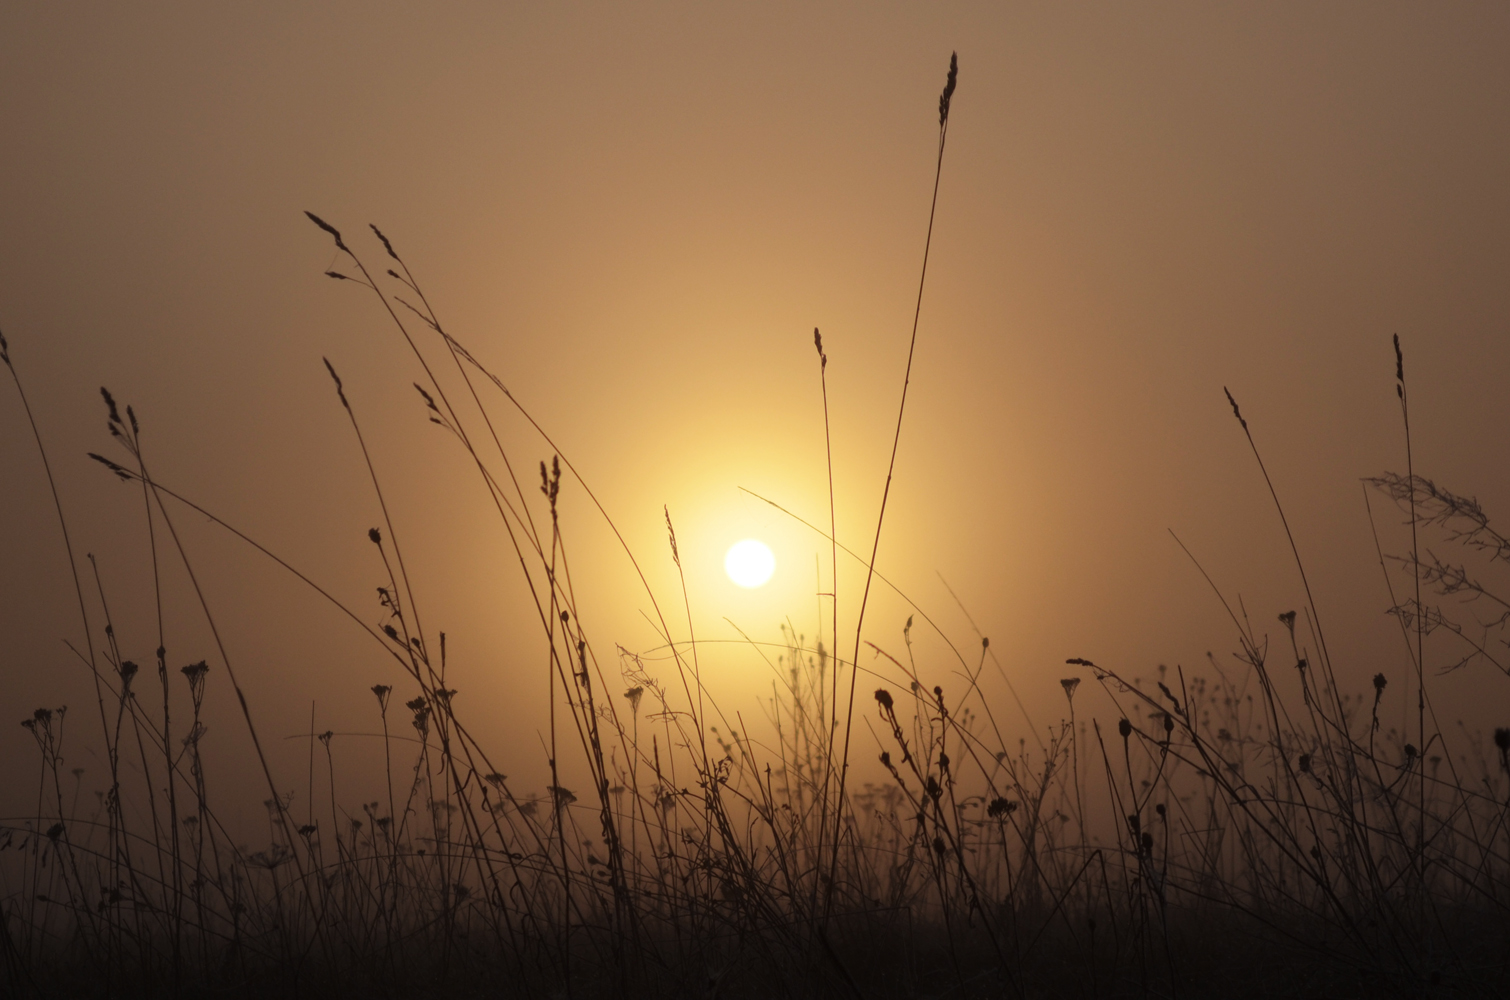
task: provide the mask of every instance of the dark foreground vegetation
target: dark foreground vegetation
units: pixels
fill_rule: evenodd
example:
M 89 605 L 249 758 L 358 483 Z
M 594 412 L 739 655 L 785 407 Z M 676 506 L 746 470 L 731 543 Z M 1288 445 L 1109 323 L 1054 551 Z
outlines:
M 394 523 L 369 531 L 386 567 L 380 623 L 334 602 L 405 670 L 409 686 L 364 692 L 384 736 L 387 794 L 376 802 L 350 802 L 334 781 L 335 734 L 310 734 L 312 781 L 306 797 L 281 794 L 258 744 L 268 822 L 253 848 L 212 807 L 246 790 L 210 787 L 200 745 L 206 684 L 240 686 L 227 649 L 192 665 L 132 661 L 117 645 L 103 590 L 70 546 L 88 665 L 99 697 L 87 710 L 38 709 L 24 721 L 38 748 L 36 811 L 0 821 L 0 987 L 4 996 L 365 997 L 1490 997 L 1510 994 L 1510 729 L 1484 740 L 1442 730 L 1431 709 L 1425 633 L 1447 634 L 1507 705 L 1502 620 L 1475 632 L 1429 601 L 1439 593 L 1510 607 L 1456 562 L 1404 558 L 1413 588 L 1394 607 L 1414 672 L 1351 694 L 1338 679 L 1310 593 L 1280 620 L 1276 646 L 1232 607 L 1237 663 L 1141 679 L 1077 658 L 1065 665 L 1063 722 L 1051 730 L 1008 730 L 978 689 L 989 649 L 957 651 L 955 690 L 922 684 L 908 624 L 896 649 L 856 641 L 848 656 L 792 633 L 778 663 L 784 683 L 754 738 L 702 690 L 696 643 L 670 641 L 687 623 L 646 591 L 669 655 L 653 664 L 620 649 L 608 655 L 581 631 L 556 512 L 560 490 L 588 488 L 563 458 L 523 480 L 493 430 L 496 420 L 530 418 L 501 382 L 445 331 L 401 258 L 374 226 L 388 265 L 373 273 L 334 227 L 312 216 L 346 257 L 332 277 L 367 288 L 415 352 L 422 404 L 474 465 L 528 577 L 551 683 L 550 784 L 538 793 L 516 788 L 455 710 L 446 683 L 445 639 L 419 622 Z M 1369 483 L 1418 530 L 1439 533 L 1495 564 L 1510 548 L 1476 505 L 1407 470 Z M 215 517 L 151 476 L 140 459 L 137 416 L 104 394 L 114 453 L 96 458 L 138 490 L 162 555 L 196 570 L 173 525 L 189 512 Z M 83 724 L 97 729 L 110 770 L 108 791 L 83 807 L 64 754 Z M 1392 682 L 1410 691 L 1414 720 L 1406 733 L 1380 725 L 1379 704 Z M 1119 714 L 1090 720 L 1075 713 L 1080 688 L 1101 687 Z M 332 366 L 334 388 L 365 456 L 359 417 Z M 858 784 L 853 763 L 877 758 L 887 780 Z M 955 78 L 952 66 L 940 107 L 940 164 Z M 302 575 L 316 600 L 336 600 Z M 1403 362 L 1396 385 L 1407 417 Z

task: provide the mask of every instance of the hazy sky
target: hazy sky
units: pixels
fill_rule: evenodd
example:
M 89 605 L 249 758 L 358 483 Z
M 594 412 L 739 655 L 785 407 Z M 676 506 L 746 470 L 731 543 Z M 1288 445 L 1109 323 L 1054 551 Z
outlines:
M 380 514 L 321 356 L 339 368 L 385 483 L 431 628 L 448 632 L 460 709 L 524 775 L 538 768 L 545 663 L 507 541 L 456 444 L 426 420 L 404 344 L 362 290 L 321 276 L 339 260 L 302 211 L 319 212 L 376 262 L 368 221 L 392 236 L 451 331 L 529 407 L 598 493 L 665 602 L 680 606 L 662 510 L 676 521 L 698 638 L 777 640 L 784 617 L 812 639 L 829 560 L 821 538 L 738 490 L 745 486 L 814 521 L 827 521 L 823 414 L 812 328 L 826 341 L 840 540 L 868 550 L 891 445 L 933 183 L 938 98 L 951 50 L 960 62 L 907 414 L 878 566 L 965 647 L 979 641 L 939 577 L 954 588 L 1042 726 L 1059 718 L 1064 658 L 1081 655 L 1134 673 L 1230 654 L 1236 635 L 1210 590 L 1168 533 L 1173 528 L 1263 633 L 1304 598 L 1279 521 L 1222 387 L 1240 400 L 1296 534 L 1340 669 L 1361 688 L 1376 670 L 1404 680 L 1405 664 L 1358 479 L 1405 466 L 1390 335 L 1405 344 L 1417 469 L 1499 514 L 1510 509 L 1504 449 L 1510 365 L 1510 9 L 1501 4 L 267 4 L 10 4 L 0 8 L 0 321 L 38 417 L 80 554 L 95 553 L 127 657 L 149 663 L 157 640 L 140 495 L 83 457 L 110 448 L 99 385 L 136 407 L 155 474 L 301 566 L 374 623 L 382 568 L 365 536 Z M 372 728 L 370 685 L 402 677 L 355 628 L 247 549 L 180 510 L 179 523 L 255 713 L 273 739 L 308 728 Z M 92 736 L 88 675 L 63 643 L 81 641 L 60 533 L 22 408 L 8 382 L 0 394 L 0 703 L 18 719 L 38 705 L 71 704 L 74 733 Z M 656 646 L 644 597 L 601 519 L 569 482 L 562 512 L 587 627 L 601 655 Z M 214 738 L 225 753 L 244 749 L 209 635 L 165 552 L 170 666 L 210 658 Z M 1510 680 L 1481 663 L 1434 682 L 1445 724 L 1510 722 Z M 771 671 L 750 649 L 708 646 L 710 683 L 751 719 Z M 766 589 L 741 592 L 721 576 L 723 550 L 747 535 L 773 544 L 780 568 Z M 884 592 L 868 612 L 867 637 L 898 650 L 908 607 Z M 550 450 L 515 419 L 503 431 L 526 473 Z M 841 626 L 851 631 L 861 578 L 850 564 L 839 576 Z M 956 665 L 920 631 L 919 662 L 946 686 Z M 1384 550 L 1409 547 L 1396 512 L 1374 504 Z M 0 757 L 28 751 L 24 731 L 3 724 Z

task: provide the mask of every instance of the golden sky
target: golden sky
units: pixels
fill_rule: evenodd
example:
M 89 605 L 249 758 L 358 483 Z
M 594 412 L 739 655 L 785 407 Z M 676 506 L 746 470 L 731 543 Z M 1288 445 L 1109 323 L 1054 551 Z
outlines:
M 1140 674 L 1235 649 L 1232 625 L 1168 530 L 1175 530 L 1262 633 L 1304 599 L 1281 526 L 1222 388 L 1240 400 L 1290 518 L 1343 676 L 1405 675 L 1359 478 L 1405 467 L 1390 336 L 1405 344 L 1417 470 L 1501 513 L 1510 509 L 1504 447 L 1510 365 L 1510 8 L 1497 4 L 197 4 L 7 4 L 0 15 L 0 319 L 37 413 L 80 552 L 95 552 L 128 655 L 146 664 L 156 644 L 140 497 L 83 457 L 110 448 L 99 385 L 136 407 L 156 475 L 297 563 L 374 622 L 381 569 L 365 536 L 378 510 L 321 357 L 340 370 L 385 483 L 431 625 L 448 633 L 464 717 L 494 720 L 501 754 L 537 760 L 544 666 L 512 554 L 457 446 L 425 419 L 404 345 L 362 291 L 321 276 L 339 260 L 302 211 L 319 212 L 376 262 L 368 221 L 393 238 L 451 331 L 527 405 L 598 493 L 663 598 L 680 607 L 662 509 L 676 521 L 698 638 L 778 640 L 783 619 L 812 639 L 830 565 L 823 539 L 742 492 L 741 486 L 826 523 L 823 416 L 812 328 L 825 336 L 840 540 L 868 550 L 891 446 L 933 184 L 938 96 L 951 50 L 960 62 L 907 412 L 878 565 L 963 648 L 979 640 L 942 580 L 959 596 L 1041 726 L 1057 720 L 1070 655 Z M 244 548 L 187 514 L 182 527 L 265 732 L 300 731 L 371 727 L 370 684 L 400 679 L 354 628 Z M 93 690 L 63 641 L 80 641 L 61 538 L 20 403 L 0 387 L 0 700 L 18 719 L 39 704 L 89 705 Z M 590 633 L 602 656 L 657 645 L 627 561 L 575 484 L 565 486 L 562 515 Z M 1444 716 L 1492 726 L 1510 681 L 1481 663 L 1434 682 Z M 748 648 L 707 646 L 709 683 L 750 717 L 772 674 Z M 169 664 L 215 656 L 177 568 L 170 570 Z M 744 592 L 721 576 L 724 549 L 753 535 L 777 550 L 777 578 Z M 884 591 L 867 612 L 867 638 L 898 650 L 908 607 Z M 504 433 L 526 473 L 551 451 L 515 420 Z M 841 631 L 851 631 L 862 577 L 851 563 L 839 575 Z M 919 634 L 919 658 L 947 687 L 956 668 L 932 635 Z M 1384 550 L 1409 547 L 1396 512 L 1374 503 Z M 0 724 L 0 756 L 25 751 L 24 732 Z

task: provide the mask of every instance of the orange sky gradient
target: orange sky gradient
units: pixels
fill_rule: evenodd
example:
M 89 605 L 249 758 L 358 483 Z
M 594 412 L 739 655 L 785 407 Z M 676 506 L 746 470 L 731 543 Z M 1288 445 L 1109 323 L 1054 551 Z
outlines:
M 321 274 L 341 261 L 302 212 L 317 211 L 378 264 L 370 221 L 392 237 L 450 330 L 528 406 L 599 495 L 684 640 L 687 627 L 662 509 L 675 521 L 708 687 L 754 728 L 773 672 L 739 636 L 780 643 L 783 620 L 813 640 L 832 579 L 824 540 L 740 488 L 827 523 L 822 399 L 812 329 L 824 332 L 840 541 L 869 551 L 892 441 L 933 183 L 938 98 L 951 50 L 960 60 L 907 412 L 877 565 L 975 662 L 981 629 L 1040 732 L 1062 716 L 1067 656 L 1149 677 L 1160 663 L 1201 670 L 1208 650 L 1229 663 L 1236 633 L 1171 528 L 1263 634 L 1305 599 L 1280 523 L 1222 387 L 1239 399 L 1295 532 L 1340 673 L 1361 692 L 1377 670 L 1392 678 L 1386 721 L 1403 720 L 1406 663 L 1358 480 L 1406 466 L 1389 337 L 1404 342 L 1416 469 L 1500 515 L 1510 511 L 1510 470 L 1500 457 L 1510 419 L 1510 8 L 1495 4 L 420 5 L 167 3 L 9 5 L 0 11 L 0 321 L 40 423 L 79 555 L 95 553 L 126 656 L 150 664 L 156 633 L 140 494 L 84 457 L 111 451 L 99 385 L 136 409 L 155 475 L 295 563 L 374 623 L 382 568 L 365 534 L 381 515 L 321 357 L 339 369 L 383 480 L 429 628 L 447 632 L 459 712 L 527 786 L 543 786 L 544 647 L 507 540 L 456 443 L 425 420 L 413 358 L 367 294 Z M 405 681 L 369 639 L 285 574 L 193 514 L 178 522 L 283 783 L 300 786 L 312 702 L 318 730 L 371 731 L 373 684 Z M 89 675 L 64 644 L 81 642 L 76 607 L 48 487 L 16 393 L 0 385 L 0 703 L 17 721 L 40 705 L 70 704 L 68 763 L 86 768 L 85 795 L 102 781 Z M 660 644 L 630 564 L 577 484 L 565 484 L 561 515 L 586 627 L 601 658 Z M 229 773 L 248 746 L 187 579 L 164 551 L 169 666 L 211 660 L 211 735 Z M 1443 728 L 1510 725 L 1510 679 L 1482 662 L 1430 682 Z M 724 550 L 745 536 L 765 539 L 779 559 L 772 584 L 746 592 L 722 575 Z M 900 656 L 909 606 L 883 587 L 867 610 L 866 637 Z M 920 669 L 949 690 L 960 669 L 937 635 L 915 628 Z M 841 647 L 848 656 L 863 573 L 853 560 L 839 568 Z M 549 448 L 516 418 L 502 427 L 511 455 L 529 477 Z M 985 691 L 1010 740 L 1033 739 L 994 666 Z M 1374 498 L 1384 551 L 1407 551 L 1400 515 Z M 30 736 L 0 723 L 0 759 L 31 761 Z M 32 773 L 0 786 L 6 812 L 27 809 Z M 1447 639 L 1432 638 L 1429 662 L 1454 658 Z

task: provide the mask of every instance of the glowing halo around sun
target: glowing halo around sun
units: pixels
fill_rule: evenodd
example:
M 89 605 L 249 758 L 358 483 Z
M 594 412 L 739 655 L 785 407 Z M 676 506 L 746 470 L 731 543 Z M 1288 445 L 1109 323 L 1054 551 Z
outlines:
M 724 562 L 726 573 L 733 582 L 744 588 L 758 588 L 771 578 L 775 568 L 775 558 L 770 548 L 758 540 L 746 539 L 736 543 L 728 550 Z

